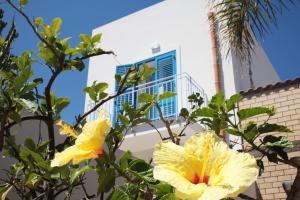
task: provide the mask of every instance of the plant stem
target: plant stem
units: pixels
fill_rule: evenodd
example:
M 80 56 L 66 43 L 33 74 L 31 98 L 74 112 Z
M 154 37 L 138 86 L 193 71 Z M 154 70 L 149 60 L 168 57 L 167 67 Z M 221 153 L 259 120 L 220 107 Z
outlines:
M 163 114 L 161 109 L 158 103 L 156 102 L 155 101 L 155 105 L 159 113 L 160 120 L 164 123 L 167 129 L 168 135 L 169 133 L 170 138 L 173 143 L 178 144 L 179 142 L 179 140 L 176 140 L 174 136 L 170 127 L 170 122 L 163 117 Z

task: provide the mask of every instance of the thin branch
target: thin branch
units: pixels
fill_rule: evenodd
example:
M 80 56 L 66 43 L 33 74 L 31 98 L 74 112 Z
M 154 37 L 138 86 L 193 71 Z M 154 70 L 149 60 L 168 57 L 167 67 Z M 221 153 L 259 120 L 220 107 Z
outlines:
M 156 130 L 159 135 L 161 139 L 161 140 L 165 140 L 165 138 L 163 138 L 161 132 L 156 128 L 158 127 L 154 126 L 151 122 L 146 122 L 146 124 L 147 124 Z
M 189 121 L 187 122 L 186 123 L 184 127 L 181 131 L 178 136 L 180 137 L 181 135 L 182 137 L 185 130 L 191 123 L 191 121 Z
M 4 129 L 8 129 L 17 124 L 24 121 L 32 120 L 36 120 L 45 121 L 47 120 L 46 116 L 25 116 L 27 117 L 22 117 L 20 121 L 18 122 L 14 122 L 10 123 L 4 127 Z
M 155 105 L 159 113 L 160 120 L 164 123 L 167 129 L 167 131 L 173 143 L 178 144 L 179 141 L 175 139 L 175 138 L 172 131 L 170 126 L 170 122 L 163 117 L 163 114 L 161 109 L 158 103 L 156 102 L 155 101 Z
M 101 51 L 94 53 L 88 54 L 81 57 L 75 58 L 75 60 L 84 60 L 89 58 L 95 56 L 106 54 L 110 54 L 114 55 L 116 54 L 112 51 L 105 51 L 101 49 Z
M 51 77 L 45 89 L 46 106 L 47 114 L 47 125 L 48 129 L 49 147 L 49 158 L 52 159 L 53 159 L 55 151 L 55 140 L 54 129 L 53 112 L 51 100 L 51 88 L 55 80 L 60 73 L 62 69 L 58 69 Z
M 45 40 L 40 34 L 29 18 L 24 12 L 11 2 L 11 0 L 6 0 L 7 3 L 21 15 L 23 16 L 29 25 L 32 29 L 36 36 L 49 48 L 56 57 L 56 58 L 60 60 L 61 58 L 57 53 L 57 52 L 54 47 Z

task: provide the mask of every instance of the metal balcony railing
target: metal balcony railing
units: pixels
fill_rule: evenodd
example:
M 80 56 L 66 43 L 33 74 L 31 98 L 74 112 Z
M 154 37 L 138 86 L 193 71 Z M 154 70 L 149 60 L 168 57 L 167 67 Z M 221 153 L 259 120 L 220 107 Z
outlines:
M 191 109 L 191 105 L 188 101 L 187 97 L 194 93 L 199 93 L 203 97 L 205 106 L 207 103 L 207 97 L 203 89 L 199 86 L 197 82 L 190 77 L 187 73 L 183 73 L 154 81 L 141 84 L 133 88 L 128 89 L 127 92 L 108 102 L 100 108 L 105 111 L 109 118 L 114 122 L 116 121 L 118 113 L 123 109 L 123 103 L 127 102 L 130 105 L 138 109 L 141 105 L 138 98 L 140 94 L 144 93 L 153 94 L 161 94 L 168 91 L 177 93 L 177 95 L 164 100 L 160 102 L 160 106 L 163 114 L 165 118 L 177 118 L 180 110 L 183 106 L 189 110 Z M 147 118 L 154 121 L 159 120 L 159 115 L 157 109 L 153 106 L 148 113 Z M 98 117 L 98 112 L 96 111 L 90 115 L 87 120 L 89 121 L 94 119 Z M 94 105 L 93 101 L 89 101 L 87 105 L 86 110 L 91 109 Z

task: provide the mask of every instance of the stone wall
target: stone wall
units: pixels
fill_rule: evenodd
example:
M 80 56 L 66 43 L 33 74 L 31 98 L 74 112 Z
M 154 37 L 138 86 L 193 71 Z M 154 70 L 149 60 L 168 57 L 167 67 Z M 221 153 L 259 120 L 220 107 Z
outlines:
M 240 108 L 246 108 L 260 106 L 270 107 L 274 106 L 276 109 L 276 115 L 272 117 L 269 123 L 275 123 L 286 126 L 291 129 L 294 133 L 274 133 L 275 136 L 283 135 L 288 137 L 294 144 L 294 148 L 288 152 L 289 157 L 296 156 L 300 156 L 300 86 L 300 80 L 295 80 L 277 84 L 263 88 L 259 88 L 254 90 L 250 90 L 246 92 L 242 92 L 243 98 L 239 105 Z M 277 199 L 281 200 L 286 199 L 286 194 L 282 186 L 282 182 L 287 181 L 293 181 L 296 174 L 296 169 L 287 165 L 271 163 L 264 157 L 265 170 L 262 176 L 257 181 L 261 195 L 263 199 Z M 251 119 L 253 121 L 260 123 L 267 119 L 267 116 L 262 115 Z

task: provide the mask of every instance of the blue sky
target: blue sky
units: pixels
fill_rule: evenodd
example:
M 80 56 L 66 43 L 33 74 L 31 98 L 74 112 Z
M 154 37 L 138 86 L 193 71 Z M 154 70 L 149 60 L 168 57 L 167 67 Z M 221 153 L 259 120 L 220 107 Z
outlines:
M 156 3 L 160 2 L 160 0 L 90 0 L 86 1 L 72 0 L 30 0 L 29 4 L 24 11 L 31 17 L 43 17 L 46 23 L 50 23 L 53 18 L 57 17 L 61 17 L 63 21 L 61 32 L 62 37 L 72 36 L 71 44 L 76 45 L 79 41 L 78 35 L 82 33 L 91 34 L 92 29 L 109 22 Z M 262 45 L 282 80 L 291 79 L 300 75 L 300 63 L 299 65 L 300 51 L 299 47 L 300 45 L 300 6 L 292 8 L 279 17 L 278 28 L 272 28 L 272 33 L 261 41 Z M 69 96 L 71 99 L 71 105 L 62 114 L 63 119 L 70 122 L 74 122 L 74 116 L 83 112 L 84 102 L 84 96 L 82 89 L 86 86 L 87 76 L 87 68 L 82 72 L 67 72 L 55 82 L 54 87 L 55 94 L 58 96 Z M 10 19 L 15 15 L 19 37 L 13 47 L 13 51 L 17 54 L 25 50 L 37 50 L 37 39 L 22 18 L 5 4 L 0 4 L 4 8 L 5 12 L 6 18 Z M 35 77 L 49 75 L 47 70 L 43 67 L 35 64 L 34 68 L 35 72 Z

